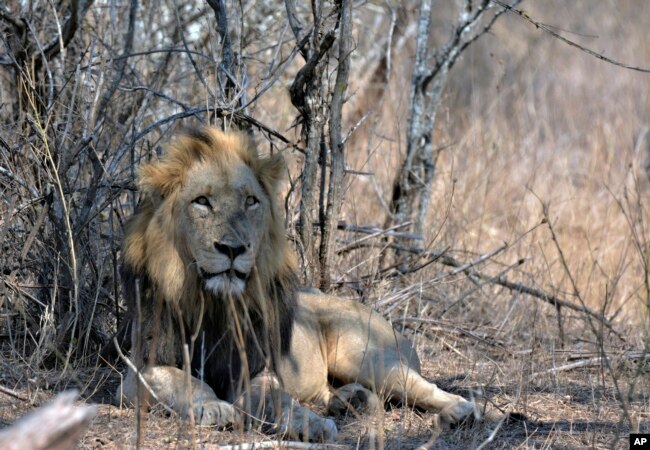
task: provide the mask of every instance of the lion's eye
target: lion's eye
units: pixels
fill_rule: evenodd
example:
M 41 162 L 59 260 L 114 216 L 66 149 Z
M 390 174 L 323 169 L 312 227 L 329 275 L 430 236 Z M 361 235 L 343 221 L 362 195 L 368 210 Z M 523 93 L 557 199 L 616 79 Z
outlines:
M 247 208 L 251 208 L 259 204 L 259 200 L 254 196 L 252 195 L 250 195 L 246 197 L 245 204 Z
M 200 196 L 196 198 L 191 202 L 202 206 L 210 207 L 210 203 L 206 196 Z

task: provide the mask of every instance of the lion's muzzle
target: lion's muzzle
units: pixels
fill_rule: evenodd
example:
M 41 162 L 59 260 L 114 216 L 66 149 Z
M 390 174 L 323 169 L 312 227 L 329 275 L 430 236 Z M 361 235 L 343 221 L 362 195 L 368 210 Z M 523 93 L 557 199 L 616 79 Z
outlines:
M 231 278 L 236 278 L 241 280 L 246 281 L 248 277 L 248 274 L 237 270 L 232 266 L 230 269 L 216 273 L 212 273 L 207 271 L 203 269 L 200 269 L 201 278 L 207 281 L 212 278 L 220 276 L 225 276 Z
M 199 272 L 207 290 L 211 291 L 217 295 L 239 295 L 243 293 L 247 281 L 252 267 L 253 260 L 249 245 L 233 245 L 217 241 L 214 244 L 215 253 L 200 265 Z
M 244 291 L 248 275 L 231 267 L 230 269 L 216 273 L 212 273 L 200 268 L 200 275 L 204 282 L 206 289 L 212 292 L 216 295 L 241 295 Z

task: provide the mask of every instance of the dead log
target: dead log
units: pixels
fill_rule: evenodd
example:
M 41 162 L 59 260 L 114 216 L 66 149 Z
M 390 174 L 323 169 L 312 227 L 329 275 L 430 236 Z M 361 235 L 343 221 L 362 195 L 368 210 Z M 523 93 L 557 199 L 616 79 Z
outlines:
M 61 393 L 50 403 L 31 412 L 6 429 L 0 432 L 0 448 L 10 450 L 32 449 L 64 450 L 75 449 L 79 440 L 88 427 L 96 412 L 96 406 L 92 405 L 75 406 L 74 401 L 78 395 L 78 391 L 73 390 Z

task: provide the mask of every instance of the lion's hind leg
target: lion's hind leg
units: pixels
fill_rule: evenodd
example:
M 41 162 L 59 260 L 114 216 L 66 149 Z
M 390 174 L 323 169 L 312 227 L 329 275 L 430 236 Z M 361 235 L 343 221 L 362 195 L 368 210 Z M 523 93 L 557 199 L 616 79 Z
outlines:
M 478 411 L 474 402 L 469 401 L 460 396 L 444 391 L 433 383 L 427 381 L 414 369 L 405 364 L 401 363 L 387 371 L 383 384 L 384 394 L 388 400 L 395 400 L 439 414 L 441 420 L 448 424 L 458 423 L 473 415 Z
M 364 413 L 368 412 L 373 413 L 380 409 L 381 403 L 378 396 L 373 392 L 358 383 L 349 383 L 333 391 L 327 406 L 329 413 L 337 417 L 344 415 L 347 411 L 351 411 L 355 413 Z

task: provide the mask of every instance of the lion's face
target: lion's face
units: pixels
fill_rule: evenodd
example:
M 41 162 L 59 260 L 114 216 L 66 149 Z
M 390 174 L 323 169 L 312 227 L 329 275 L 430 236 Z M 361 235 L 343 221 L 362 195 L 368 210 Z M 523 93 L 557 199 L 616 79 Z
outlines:
M 169 302 L 195 302 L 197 289 L 201 288 L 217 296 L 228 294 L 256 298 L 283 283 L 293 283 L 295 271 L 293 259 L 285 237 L 284 225 L 275 197 L 278 184 L 286 168 L 280 155 L 260 158 L 251 142 L 243 134 L 222 132 L 214 129 L 201 129 L 179 138 L 170 145 L 162 159 L 142 166 L 139 171 L 139 185 L 144 195 L 143 205 L 130 222 L 125 235 L 124 260 L 134 273 L 144 274 Z
M 208 161 L 195 163 L 187 172 L 185 184 L 177 199 L 182 229 L 186 232 L 184 238 L 189 256 L 196 266 L 196 270 L 206 289 L 216 294 L 226 294 L 239 295 L 243 293 L 256 261 L 257 252 L 269 226 L 270 214 L 270 200 L 250 167 L 244 163 L 225 165 Z

